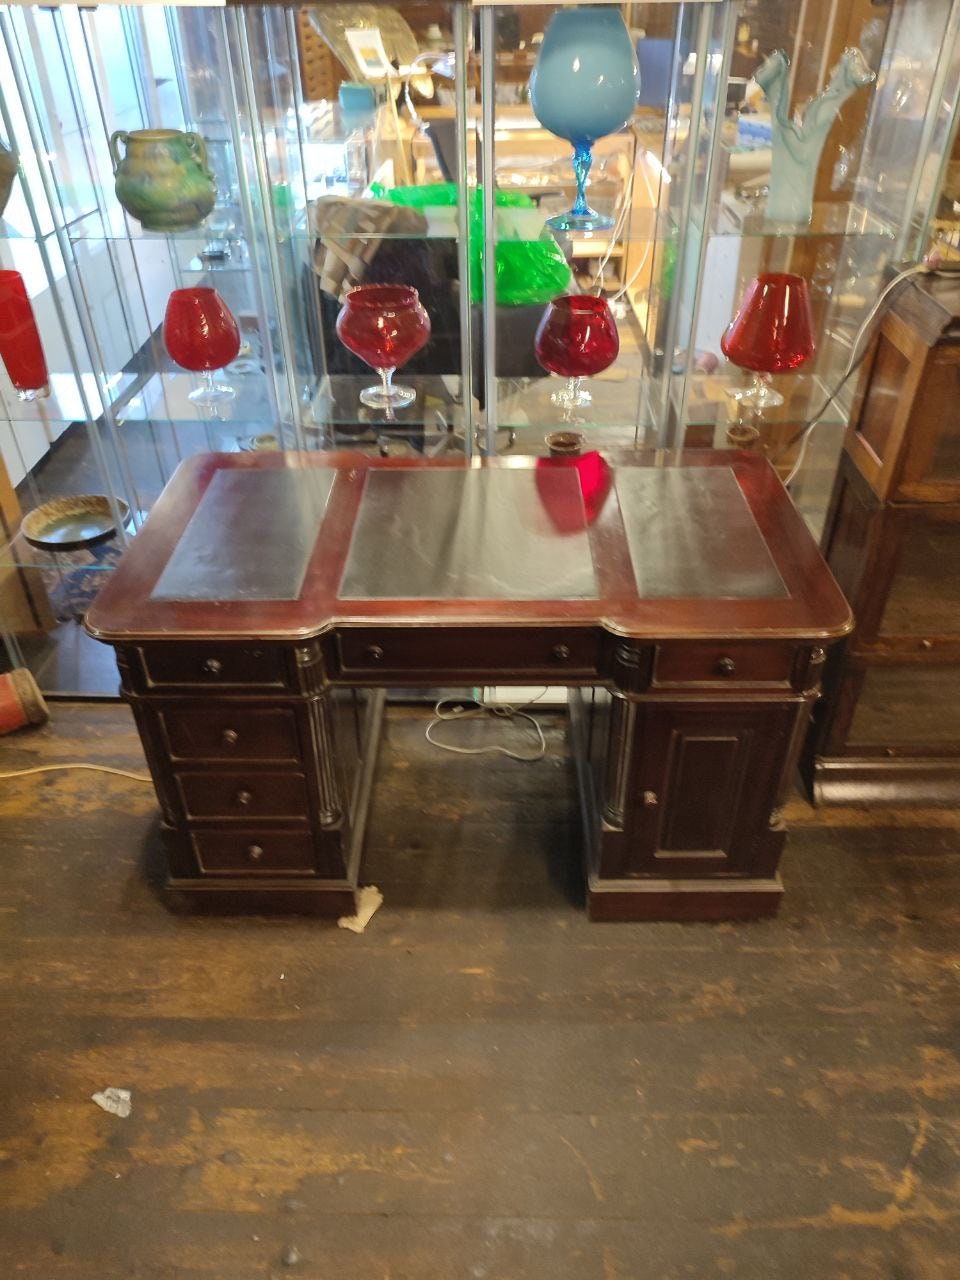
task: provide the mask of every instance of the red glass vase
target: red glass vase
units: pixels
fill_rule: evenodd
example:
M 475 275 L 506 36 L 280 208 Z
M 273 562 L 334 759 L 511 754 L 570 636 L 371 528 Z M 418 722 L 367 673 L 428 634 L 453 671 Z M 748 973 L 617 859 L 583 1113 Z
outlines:
M 22 400 L 31 400 L 49 395 L 48 371 L 30 300 L 20 273 L 13 270 L 1 270 L 0 275 L 0 356 L 12 383 Z
M 619 353 L 619 336 L 613 316 L 605 299 L 591 295 L 562 295 L 549 302 L 535 335 L 535 351 L 538 362 L 550 372 L 566 377 L 568 382 L 565 388 L 552 394 L 551 401 L 567 409 L 591 404 L 592 396 L 582 385 L 582 378 L 600 373 L 612 364 Z
M 747 288 L 736 316 L 723 334 L 720 345 L 725 356 L 735 364 L 755 374 L 751 387 L 730 393 L 733 397 L 758 409 L 783 404 L 783 397 L 769 386 L 769 375 L 789 371 L 798 367 L 814 354 L 813 319 L 807 282 L 802 276 L 786 273 L 765 273 L 756 277 Z
M 232 386 L 214 381 L 213 372 L 232 362 L 239 354 L 241 339 L 237 321 L 218 292 L 212 287 L 198 286 L 174 290 L 168 298 L 163 326 L 163 339 L 167 352 L 176 363 L 185 369 L 205 374 L 204 385 L 191 392 L 188 397 L 192 402 L 202 405 L 214 405 L 234 398 L 236 392 Z
M 393 372 L 425 346 L 431 335 L 430 318 L 421 303 L 416 289 L 408 286 L 371 284 L 358 286 L 348 291 L 336 323 L 336 332 L 344 346 L 380 373 L 382 384 L 366 388 L 359 393 L 361 402 L 373 408 L 391 410 L 411 404 L 417 396 L 412 388 L 392 385 Z

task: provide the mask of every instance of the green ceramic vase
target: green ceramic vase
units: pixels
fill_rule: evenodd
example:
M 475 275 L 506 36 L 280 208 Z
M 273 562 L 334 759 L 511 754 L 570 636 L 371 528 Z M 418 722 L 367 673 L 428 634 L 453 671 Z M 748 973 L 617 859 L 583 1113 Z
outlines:
M 216 198 L 215 180 L 207 165 L 207 154 L 204 139 L 196 133 L 164 128 L 113 132 L 110 141 L 110 149 L 116 181 L 114 190 L 122 207 L 147 230 L 166 232 L 195 227 L 210 213 Z M 121 142 L 126 154 L 120 154 Z

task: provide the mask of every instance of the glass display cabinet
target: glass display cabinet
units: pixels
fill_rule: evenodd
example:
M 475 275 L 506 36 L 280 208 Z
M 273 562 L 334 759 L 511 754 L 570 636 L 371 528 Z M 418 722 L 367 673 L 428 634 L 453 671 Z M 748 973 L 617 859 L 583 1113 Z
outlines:
M 587 448 L 738 446 L 765 452 L 780 470 L 811 530 L 820 532 L 853 393 L 843 379 L 860 327 L 893 264 L 917 261 L 930 239 L 956 134 L 960 7 L 955 1 L 659 2 L 607 7 L 640 72 L 628 109 L 594 121 L 586 202 L 595 217 L 577 219 L 576 130 L 551 112 L 549 100 L 590 105 L 548 74 L 546 51 L 584 40 L 590 25 L 552 21 L 570 6 L 444 3 L 391 6 L 0 6 L 0 138 L 19 160 L 0 226 L 0 268 L 22 277 L 45 358 L 49 395 L 29 397 L 0 369 L 0 627 L 9 663 L 30 666 L 47 692 L 113 694 L 117 680 L 108 653 L 86 639 L 79 620 L 181 460 L 199 452 L 355 449 L 375 454 L 545 454 L 552 430 L 581 432 Z M 770 381 L 784 402 L 760 410 L 733 396 L 752 375 L 724 358 L 719 341 L 753 278 L 786 271 L 807 281 L 817 353 Z M 415 394 L 409 404 L 381 409 L 360 400 L 376 377 L 335 328 L 345 291 L 364 282 L 415 287 L 431 323 L 430 341 L 405 361 L 396 379 Z M 616 359 L 586 361 L 587 379 L 573 396 L 536 335 L 548 303 L 564 293 L 601 299 L 619 334 Z M 213 356 L 163 338 L 170 293 L 216 289 L 238 330 L 219 381 L 233 392 L 215 401 L 200 397 Z M 783 209 L 783 190 L 802 186 L 806 205 Z M 802 426 L 817 414 L 819 422 L 799 454 Z

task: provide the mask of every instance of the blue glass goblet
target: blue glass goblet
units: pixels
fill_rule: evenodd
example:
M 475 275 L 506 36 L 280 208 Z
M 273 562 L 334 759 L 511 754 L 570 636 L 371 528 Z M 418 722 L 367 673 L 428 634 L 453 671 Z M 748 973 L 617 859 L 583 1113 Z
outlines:
M 612 5 L 582 5 L 558 10 L 549 23 L 530 80 L 530 100 L 535 117 L 550 132 L 569 141 L 574 147 L 573 166 L 577 184 L 576 200 L 571 211 L 547 219 L 548 225 L 559 230 L 587 231 L 612 227 L 614 220 L 589 208 L 584 191 L 592 161 L 592 146 L 597 139 L 621 128 L 632 116 L 640 89 L 640 75 L 634 47 L 619 8 Z

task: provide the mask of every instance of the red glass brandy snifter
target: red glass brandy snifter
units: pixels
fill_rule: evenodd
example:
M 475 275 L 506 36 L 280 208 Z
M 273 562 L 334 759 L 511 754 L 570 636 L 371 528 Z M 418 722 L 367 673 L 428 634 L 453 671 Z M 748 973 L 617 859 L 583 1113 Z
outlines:
M 356 286 L 347 293 L 336 323 L 336 332 L 344 346 L 380 373 L 381 384 L 362 389 L 359 398 L 363 404 L 376 409 L 392 410 L 412 404 L 417 394 L 412 388 L 392 385 L 393 373 L 427 344 L 431 331 L 430 318 L 421 303 L 416 289 L 405 285 L 371 284 Z
M 3 269 L 0 273 L 0 356 L 20 400 L 29 401 L 49 395 L 48 371 L 30 300 L 20 272 Z
M 783 396 L 769 385 L 769 375 L 793 370 L 814 355 L 813 320 L 807 281 L 802 276 L 786 273 L 766 273 L 757 276 L 748 286 L 736 315 L 722 336 L 720 345 L 724 355 L 736 365 L 754 372 L 751 386 L 728 393 L 735 399 L 759 412 L 766 408 L 784 404 Z
M 234 399 L 236 392 L 231 385 L 214 381 L 213 373 L 236 359 L 241 345 L 240 331 L 236 319 L 219 293 L 212 287 L 198 286 L 173 290 L 168 299 L 163 326 L 163 339 L 168 354 L 182 368 L 204 374 L 204 385 L 189 393 L 188 399 L 195 404 L 212 406 Z
M 619 352 L 619 337 L 615 322 L 606 299 L 591 295 L 561 295 L 550 302 L 542 317 L 535 336 L 535 351 L 538 362 L 550 372 L 568 378 L 567 386 L 551 394 L 551 402 L 567 409 L 589 405 L 593 397 L 582 385 L 582 379 L 600 373 L 613 363 Z

